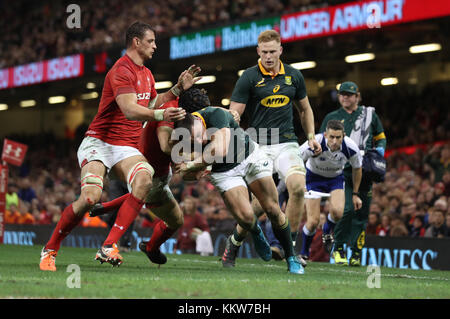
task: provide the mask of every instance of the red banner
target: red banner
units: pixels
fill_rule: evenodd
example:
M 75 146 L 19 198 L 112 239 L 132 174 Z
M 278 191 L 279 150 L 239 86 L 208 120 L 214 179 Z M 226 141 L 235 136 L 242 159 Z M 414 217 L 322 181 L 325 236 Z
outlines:
M 391 149 L 386 149 L 385 154 L 385 158 L 387 158 L 392 155 L 398 153 L 403 153 L 408 155 L 412 155 L 413 154 L 419 149 L 423 151 L 427 151 L 430 147 L 438 145 L 439 146 L 450 144 L 450 140 L 446 141 L 438 141 L 433 143 L 427 144 L 419 144 Z
M 84 54 L 78 54 L 76 55 L 69 56 L 18 66 L 0 70 L 0 89 L 18 87 L 58 80 L 79 77 L 84 74 Z
M 433 18 L 444 17 L 450 15 L 450 1 L 446 0 L 434 0 L 430 1 L 416 0 L 364 0 L 331 7 L 303 12 L 299 12 L 282 16 L 280 22 L 280 33 L 283 42 L 295 41 L 310 38 L 327 36 L 342 33 L 373 28 L 380 28 L 386 26 L 403 23 Z
M 16 142 L 11 140 L 5 139 L 4 138 L 4 142 L 2 156 L 2 160 L 9 164 L 17 166 L 21 166 L 25 157 L 28 147 L 27 145 Z
M 8 168 L 6 164 L 4 165 L 0 165 L 0 244 L 4 243 L 3 242 L 5 226 L 5 217 L 6 201 L 6 197 L 8 181 Z

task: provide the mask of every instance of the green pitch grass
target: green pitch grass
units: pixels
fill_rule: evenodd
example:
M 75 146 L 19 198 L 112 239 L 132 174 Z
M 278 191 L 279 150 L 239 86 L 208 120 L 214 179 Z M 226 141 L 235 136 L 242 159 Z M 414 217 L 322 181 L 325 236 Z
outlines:
M 257 259 L 238 259 L 235 269 L 224 269 L 218 257 L 203 257 L 196 255 L 168 255 L 168 263 L 160 267 L 150 263 L 145 255 L 140 252 L 123 253 L 124 262 L 119 268 L 94 261 L 96 249 L 86 249 L 62 247 L 56 260 L 57 272 L 41 272 L 38 265 L 41 247 L 0 245 L 0 298 L 121 298 L 208 299 L 212 298 L 257 299 L 352 298 L 450 298 L 450 272 L 381 268 L 380 288 L 368 288 L 367 283 L 369 275 L 366 267 L 353 268 L 322 263 L 311 263 L 307 266 L 305 275 L 296 275 L 288 274 L 285 261 L 273 261 L 267 262 Z M 66 271 L 71 263 L 80 266 L 80 288 L 69 288 L 66 281 L 74 273 Z

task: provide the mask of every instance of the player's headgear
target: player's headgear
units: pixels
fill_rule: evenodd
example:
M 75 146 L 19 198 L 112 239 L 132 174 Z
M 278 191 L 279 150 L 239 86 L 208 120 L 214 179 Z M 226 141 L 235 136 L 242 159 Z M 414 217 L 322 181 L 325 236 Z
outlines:
M 187 113 L 191 113 L 202 109 L 211 105 L 210 101 L 207 94 L 206 90 L 192 87 L 187 90 L 181 93 L 179 97 L 179 107 L 185 109 Z

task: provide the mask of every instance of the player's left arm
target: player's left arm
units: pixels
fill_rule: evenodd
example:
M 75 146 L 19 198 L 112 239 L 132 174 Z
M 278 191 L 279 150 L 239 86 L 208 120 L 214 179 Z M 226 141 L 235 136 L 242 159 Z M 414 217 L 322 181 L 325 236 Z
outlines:
M 307 96 L 299 100 L 299 105 L 297 106 L 300 114 L 301 124 L 304 131 L 307 137 L 309 147 L 314 151 L 314 155 L 320 154 L 322 150 L 320 144 L 316 141 L 315 136 L 314 120 L 314 116 L 311 105 L 310 106 L 309 100 Z
M 387 143 L 386 138 L 384 131 L 383 125 L 382 125 L 381 121 L 376 113 L 373 113 L 373 119 L 371 124 L 372 128 L 373 136 L 373 143 L 374 147 L 380 155 L 384 156 L 384 151 L 385 153 Z

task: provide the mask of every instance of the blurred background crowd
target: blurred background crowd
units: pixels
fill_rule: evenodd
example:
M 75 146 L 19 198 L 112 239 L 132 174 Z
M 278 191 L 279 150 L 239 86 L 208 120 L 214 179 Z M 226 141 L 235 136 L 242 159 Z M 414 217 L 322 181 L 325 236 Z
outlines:
M 84 53 L 99 49 L 104 50 L 124 42 L 124 30 L 136 20 L 144 20 L 154 27 L 160 38 L 167 37 L 174 34 L 258 18 L 274 16 L 281 13 L 289 13 L 328 5 L 320 0 L 265 0 L 263 5 L 257 0 L 220 0 L 216 1 L 198 0 L 193 1 L 173 0 L 162 1 L 150 0 L 140 0 L 129 2 L 125 2 L 118 0 L 80 0 L 76 2 L 82 11 L 81 24 L 86 27 L 71 30 L 66 27 L 66 21 L 67 17 L 66 6 L 74 1 L 54 1 L 48 0 L 40 1 L 25 0 L 21 1 L 0 2 L 3 17 L 0 21 L 0 27 L 2 31 L 0 45 L 0 69 L 4 68 L 76 53 Z M 345 2 L 341 0 L 328 0 L 329 5 Z M 17 11 L 23 13 L 21 19 L 16 18 Z

